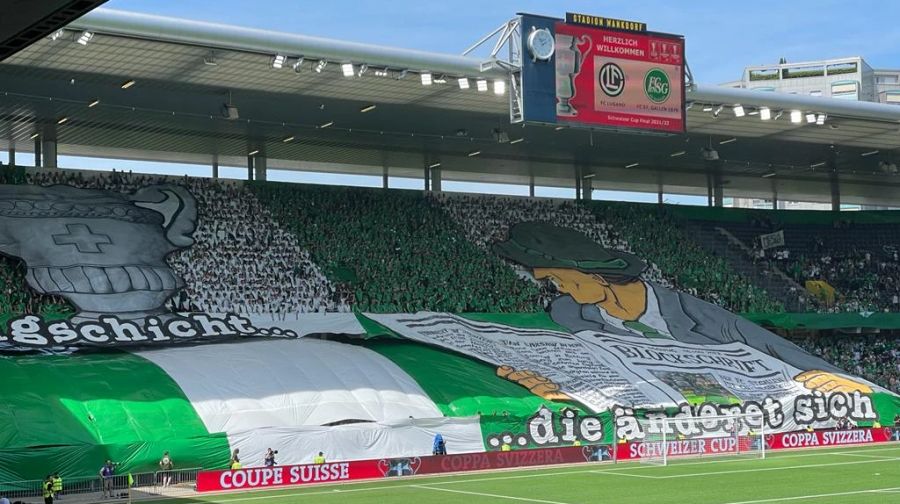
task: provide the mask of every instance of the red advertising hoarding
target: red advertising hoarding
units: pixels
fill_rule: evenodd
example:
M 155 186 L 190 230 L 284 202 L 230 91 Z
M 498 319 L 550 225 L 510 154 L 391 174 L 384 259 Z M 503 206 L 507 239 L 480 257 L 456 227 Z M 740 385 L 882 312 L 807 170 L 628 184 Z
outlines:
M 731 436 L 716 437 L 667 441 L 665 445 L 667 450 L 666 458 L 690 456 L 715 455 L 745 453 L 756 447 L 752 444 L 755 440 L 745 436 L 740 436 L 736 438 Z M 616 445 L 616 460 L 630 460 L 648 457 L 660 457 L 664 442 L 659 441 L 655 442 L 630 442 Z
M 559 123 L 672 132 L 685 132 L 684 105 L 684 38 L 650 33 L 633 33 L 557 22 L 555 26 L 556 118 Z
M 774 450 L 882 443 L 900 440 L 900 434 L 895 435 L 896 428 L 864 428 L 845 430 L 822 430 L 810 432 L 800 431 L 770 434 L 766 434 L 766 450 Z M 686 456 L 694 456 L 745 453 L 751 450 L 758 450 L 759 437 L 740 436 L 736 439 L 732 437 L 721 437 L 671 441 L 667 443 L 667 458 Z M 635 460 L 649 456 L 658 457 L 662 448 L 662 442 L 629 442 L 616 445 L 615 456 L 616 461 Z
M 823 430 L 810 432 L 804 431 L 771 434 L 766 436 L 767 448 L 772 450 L 795 448 L 820 447 L 882 443 L 894 440 L 893 434 L 895 428 L 884 427 L 880 428 L 866 428 L 843 430 Z
M 433 474 L 558 464 L 577 463 L 611 460 L 611 449 L 604 445 L 571 447 L 448 455 L 353 461 L 335 463 L 249 468 L 234 470 L 202 471 L 197 476 L 197 492 L 203 492 L 271 488 L 383 478 L 421 474 Z

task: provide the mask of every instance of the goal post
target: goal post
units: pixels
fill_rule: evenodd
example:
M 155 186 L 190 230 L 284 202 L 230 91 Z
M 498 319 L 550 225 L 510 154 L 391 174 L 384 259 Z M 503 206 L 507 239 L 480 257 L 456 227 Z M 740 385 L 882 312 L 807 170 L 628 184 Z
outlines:
M 766 445 L 764 417 L 762 413 L 749 413 L 732 415 L 667 417 L 663 414 L 648 413 L 646 418 L 638 419 L 643 437 L 632 442 L 638 443 L 637 452 L 641 463 L 652 465 L 667 465 L 677 459 L 722 457 L 729 458 L 765 458 Z

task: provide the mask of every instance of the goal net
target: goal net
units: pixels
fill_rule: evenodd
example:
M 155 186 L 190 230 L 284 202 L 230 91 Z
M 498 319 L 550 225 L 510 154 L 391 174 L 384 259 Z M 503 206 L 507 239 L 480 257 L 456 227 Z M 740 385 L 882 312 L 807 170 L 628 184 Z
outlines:
M 641 463 L 656 465 L 667 465 L 675 460 L 689 458 L 723 457 L 734 458 L 765 458 L 765 425 L 762 413 L 757 413 L 717 416 L 668 418 L 661 414 L 648 413 L 647 417 L 639 420 L 644 437 L 634 441 L 639 443 L 637 449 Z

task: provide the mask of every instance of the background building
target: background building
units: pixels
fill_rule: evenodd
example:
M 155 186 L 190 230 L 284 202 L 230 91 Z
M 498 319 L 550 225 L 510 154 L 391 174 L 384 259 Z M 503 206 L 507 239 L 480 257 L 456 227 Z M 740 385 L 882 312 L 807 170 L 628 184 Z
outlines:
M 789 63 L 783 60 L 777 64 L 746 66 L 740 80 L 721 83 L 722 87 L 738 88 L 840 99 L 875 102 L 900 105 L 900 70 L 874 69 L 861 57 L 856 57 Z M 777 209 L 827 210 L 830 206 L 822 203 L 787 201 L 777 201 Z M 733 198 L 731 206 L 745 208 L 772 208 L 773 202 L 769 199 Z M 862 208 L 856 204 L 843 209 L 849 210 Z M 866 205 L 865 209 L 876 209 Z

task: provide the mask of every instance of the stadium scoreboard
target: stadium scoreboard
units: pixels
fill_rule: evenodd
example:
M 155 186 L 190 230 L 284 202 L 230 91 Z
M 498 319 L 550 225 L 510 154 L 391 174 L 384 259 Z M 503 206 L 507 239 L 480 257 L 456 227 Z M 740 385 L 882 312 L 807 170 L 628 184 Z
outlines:
M 577 13 L 567 13 L 565 20 L 521 13 L 522 58 L 521 67 L 521 120 L 525 122 L 622 130 L 636 130 L 681 133 L 685 131 L 685 65 L 684 40 L 682 36 L 648 31 L 645 23 Z

